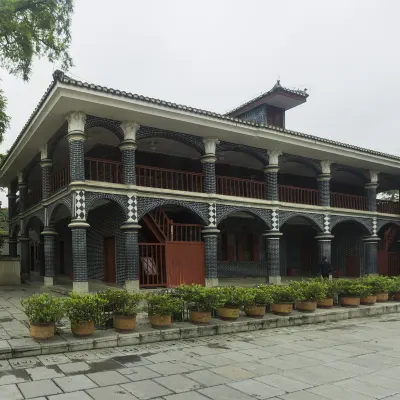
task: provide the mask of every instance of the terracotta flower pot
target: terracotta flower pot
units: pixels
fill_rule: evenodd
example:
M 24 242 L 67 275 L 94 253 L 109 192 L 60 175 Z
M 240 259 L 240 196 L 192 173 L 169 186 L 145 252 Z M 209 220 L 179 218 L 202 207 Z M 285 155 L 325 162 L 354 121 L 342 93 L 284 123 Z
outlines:
M 358 307 L 360 304 L 360 297 L 344 296 L 343 295 L 340 299 L 340 302 L 342 306 L 347 307 Z
M 393 294 L 393 300 L 398 301 L 400 301 L 400 292 L 397 292 Z
M 377 293 L 376 296 L 376 301 L 379 302 L 383 302 L 388 301 L 389 297 L 388 293 Z
M 162 315 L 152 314 L 150 318 L 150 322 L 152 327 L 158 329 L 163 329 L 169 327 L 172 323 L 172 315 Z
M 257 305 L 255 306 L 251 306 L 245 307 L 245 310 L 246 316 L 253 318 L 262 318 L 265 316 L 266 310 L 266 306 L 264 305 Z
M 374 295 L 370 295 L 368 296 L 364 296 L 360 298 L 360 304 L 365 305 L 374 305 L 376 302 L 376 296 Z
M 218 312 L 221 319 L 224 320 L 230 320 L 232 321 L 238 319 L 240 315 L 240 308 L 236 307 L 221 307 Z
M 320 308 L 329 308 L 333 307 L 334 303 L 334 299 L 332 298 L 326 298 L 317 301 L 317 307 Z
M 114 314 L 113 319 L 113 326 L 117 331 L 124 332 L 128 332 L 133 331 L 136 327 L 136 315 L 132 316 L 126 316 L 118 314 Z
M 43 341 L 51 339 L 54 337 L 55 329 L 55 324 L 53 323 L 37 323 L 39 324 L 30 323 L 30 334 L 32 338 L 36 341 Z
M 95 330 L 95 326 L 93 321 L 86 321 L 88 322 L 83 322 L 71 327 L 72 332 L 74 336 L 83 337 L 91 336 Z
M 288 315 L 292 313 L 293 309 L 293 304 L 291 303 L 281 303 L 279 304 L 271 304 L 271 312 L 278 315 Z
M 315 301 L 302 301 L 296 303 L 296 310 L 302 311 L 305 312 L 313 312 L 316 310 L 317 306 L 317 302 Z
M 209 311 L 192 311 L 190 312 L 191 318 L 191 322 L 195 324 L 207 324 L 210 322 L 211 318 L 211 312 Z

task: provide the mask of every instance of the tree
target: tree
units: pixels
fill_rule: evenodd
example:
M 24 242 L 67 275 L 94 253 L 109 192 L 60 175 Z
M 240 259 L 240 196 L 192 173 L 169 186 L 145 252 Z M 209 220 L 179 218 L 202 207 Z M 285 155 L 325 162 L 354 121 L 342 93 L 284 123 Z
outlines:
M 73 0 L 0 0 L 0 66 L 4 68 L 11 74 L 21 77 L 24 81 L 28 81 L 31 74 L 34 57 L 46 57 L 50 62 L 59 61 L 62 69 L 67 70 L 72 66 L 72 60 L 69 54 L 69 48 L 71 40 L 70 26 L 73 9 Z M 0 141 L 2 141 L 4 132 L 8 128 L 10 120 L 5 111 L 7 100 L 0 88 Z
M 390 190 L 388 191 L 387 191 L 379 193 L 377 197 L 382 200 L 399 201 L 399 190 Z

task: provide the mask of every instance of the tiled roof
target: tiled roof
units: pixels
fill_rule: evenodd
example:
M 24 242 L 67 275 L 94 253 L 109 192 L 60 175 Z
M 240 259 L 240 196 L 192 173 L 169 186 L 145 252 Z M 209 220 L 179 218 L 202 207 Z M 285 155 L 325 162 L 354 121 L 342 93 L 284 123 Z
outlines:
M 272 89 L 260 95 L 241 105 L 226 113 L 226 115 L 230 115 L 243 108 L 253 103 L 258 101 L 258 100 L 271 94 L 276 91 L 280 91 L 285 92 L 291 94 L 293 94 L 306 98 L 309 96 L 306 90 L 297 90 L 291 89 L 281 86 L 280 81 L 281 80 L 278 80 Z
M 332 145 L 390 159 L 400 161 L 400 157 L 385 153 L 371 150 L 356 146 L 318 137 L 311 135 L 270 125 L 259 124 L 251 121 L 247 121 L 231 117 L 225 114 L 220 114 L 213 112 L 190 107 L 144 96 L 102 86 L 75 80 L 67 76 L 61 71 L 58 70 L 53 73 L 53 81 L 49 86 L 31 115 L 29 119 L 11 147 L 7 154 L 3 159 L 0 168 L 9 157 L 9 155 L 20 140 L 31 122 L 47 98 L 51 91 L 58 82 L 68 85 L 86 88 L 90 90 L 111 94 L 118 97 L 128 98 L 150 103 L 168 108 L 176 109 L 192 113 L 230 122 L 237 124 L 276 131 L 296 137 L 312 140 L 319 143 L 323 143 Z

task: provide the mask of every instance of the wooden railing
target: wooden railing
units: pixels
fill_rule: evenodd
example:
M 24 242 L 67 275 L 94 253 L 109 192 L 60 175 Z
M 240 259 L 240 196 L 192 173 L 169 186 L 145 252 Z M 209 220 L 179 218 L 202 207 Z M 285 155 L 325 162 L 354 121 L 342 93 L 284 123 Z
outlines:
M 377 200 L 377 211 L 381 213 L 396 214 L 400 214 L 400 205 L 399 201 L 383 200 Z
M 161 287 L 166 286 L 166 277 L 165 254 L 165 244 L 155 243 L 140 243 L 139 246 L 140 283 L 140 287 Z
M 90 180 L 105 182 L 116 183 L 122 183 L 122 165 L 120 162 L 104 160 L 105 159 L 85 158 L 85 179 Z
M 177 190 L 192 192 L 203 192 L 203 174 L 201 173 L 188 172 L 144 166 L 136 166 L 137 185 L 141 186 L 166 189 Z
M 30 189 L 28 189 L 27 208 L 27 209 L 39 203 L 42 199 L 42 185 L 39 185 L 34 188 Z
M 360 210 L 364 211 L 368 209 L 367 198 L 363 196 L 351 195 L 352 194 L 337 193 L 333 192 L 331 195 L 331 205 L 332 207 L 352 209 L 356 210 Z
M 166 240 L 169 240 L 171 228 L 173 221 L 169 218 L 168 217 L 161 207 L 158 208 L 149 213 L 149 215 L 157 226 Z
M 312 189 L 297 187 L 283 185 L 279 185 L 279 200 L 282 202 L 287 202 L 300 204 L 319 205 L 319 191 L 315 189 Z
M 233 196 L 262 199 L 265 197 L 265 183 L 263 182 L 252 180 L 247 179 L 235 178 L 223 176 L 216 176 L 216 188 L 218 194 Z
M 63 188 L 67 186 L 70 182 L 70 170 L 69 165 L 66 166 L 53 173 L 51 180 L 51 193 L 54 193 Z

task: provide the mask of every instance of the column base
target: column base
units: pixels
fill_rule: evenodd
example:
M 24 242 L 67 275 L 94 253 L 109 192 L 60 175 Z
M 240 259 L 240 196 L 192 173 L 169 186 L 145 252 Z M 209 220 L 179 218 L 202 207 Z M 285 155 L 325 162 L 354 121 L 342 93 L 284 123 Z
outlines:
M 53 286 L 54 284 L 54 278 L 52 277 L 46 277 L 45 275 L 44 280 L 44 286 L 46 287 Z
M 268 281 L 270 284 L 274 284 L 279 285 L 281 284 L 281 276 L 269 276 Z
M 76 293 L 88 293 L 89 291 L 89 287 L 88 282 L 75 282 L 74 280 L 73 285 L 73 291 Z
M 215 287 L 219 285 L 219 283 L 218 278 L 206 278 L 205 281 L 205 287 Z
M 125 283 L 125 289 L 129 292 L 138 292 L 140 289 L 140 284 L 139 280 L 126 280 Z

